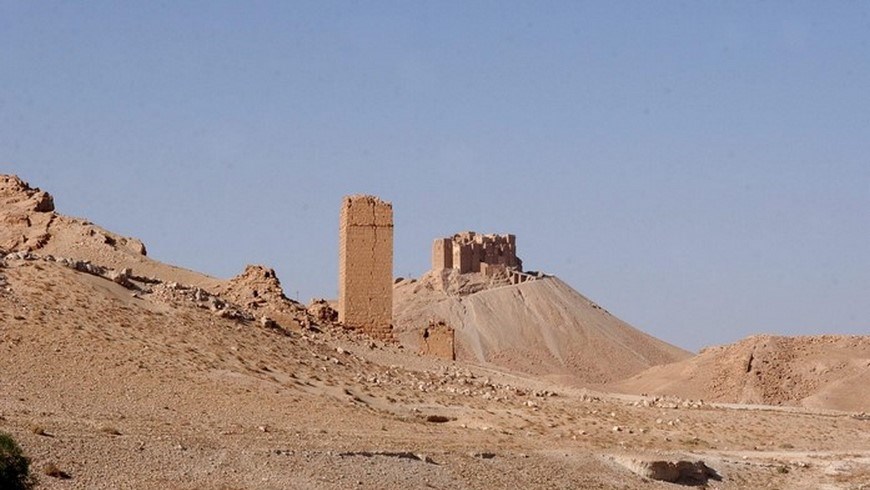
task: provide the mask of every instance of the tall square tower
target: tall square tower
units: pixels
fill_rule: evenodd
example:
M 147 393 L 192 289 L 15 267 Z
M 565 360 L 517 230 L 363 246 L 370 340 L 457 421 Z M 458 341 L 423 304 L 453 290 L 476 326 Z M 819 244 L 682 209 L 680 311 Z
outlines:
M 356 195 L 344 197 L 340 215 L 339 248 L 339 321 L 351 327 L 359 328 L 373 337 L 386 339 L 391 337 L 392 326 L 393 244 L 393 220 L 392 205 L 374 196 Z

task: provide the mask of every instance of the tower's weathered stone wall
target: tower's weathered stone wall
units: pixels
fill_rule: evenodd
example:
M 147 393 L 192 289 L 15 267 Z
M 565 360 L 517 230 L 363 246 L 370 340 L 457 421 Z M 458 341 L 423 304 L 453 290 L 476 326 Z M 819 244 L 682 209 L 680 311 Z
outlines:
M 434 270 L 447 269 L 453 268 L 453 241 L 449 238 L 439 238 L 434 241 L 432 255 L 432 267 Z
M 373 196 L 356 195 L 344 198 L 340 214 L 339 253 L 339 321 L 351 327 L 359 328 L 375 337 L 387 338 L 391 336 L 393 270 L 393 220 L 392 205 Z

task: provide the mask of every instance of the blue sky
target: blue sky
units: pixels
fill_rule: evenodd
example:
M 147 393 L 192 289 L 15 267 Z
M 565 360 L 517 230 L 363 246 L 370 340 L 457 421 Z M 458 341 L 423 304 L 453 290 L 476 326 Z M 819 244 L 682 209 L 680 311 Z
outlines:
M 749 334 L 870 333 L 870 3 L 852 2 L 15 2 L 0 0 L 0 172 L 15 173 L 54 194 L 60 212 L 85 217 L 111 230 L 144 239 L 152 257 L 226 278 L 240 272 L 248 262 L 274 266 L 289 295 L 304 300 L 337 295 L 337 211 L 343 194 L 372 192 L 395 204 L 395 275 L 419 275 L 428 268 L 431 239 L 464 230 L 517 234 L 520 254 L 528 268 L 554 273 L 625 320 L 658 337 L 690 349 L 737 340 Z

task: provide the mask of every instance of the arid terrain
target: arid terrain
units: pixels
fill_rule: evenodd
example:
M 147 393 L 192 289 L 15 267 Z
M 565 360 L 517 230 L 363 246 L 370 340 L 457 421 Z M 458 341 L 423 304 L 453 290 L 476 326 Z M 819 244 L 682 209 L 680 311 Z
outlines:
M 399 281 L 395 288 L 397 342 L 378 341 L 339 325 L 328 301 L 303 305 L 286 298 L 272 269 L 252 265 L 230 281 L 150 260 L 141 241 L 116 235 L 85 220 L 57 214 L 52 197 L 12 176 L 0 176 L 0 431 L 12 434 L 30 457 L 40 488 L 266 489 L 305 488 L 594 488 L 649 489 L 692 485 L 713 488 L 870 489 L 870 340 L 866 337 L 753 337 L 733 345 L 709 348 L 696 356 L 640 332 L 553 277 L 517 285 L 431 284 L 432 278 Z M 436 313 L 456 325 L 458 361 L 419 356 L 407 329 Z M 45 465 L 55 465 L 63 474 L 46 475 Z
M 708 348 L 695 357 L 680 362 L 654 367 L 634 377 L 615 383 L 611 387 L 617 390 L 637 393 L 670 394 L 713 401 L 774 405 L 791 405 L 815 408 L 855 411 L 867 410 L 870 388 L 870 336 L 833 336 L 787 337 L 762 335 L 750 337 L 734 344 Z
M 457 328 L 457 359 L 466 361 L 492 364 L 503 368 L 569 384 L 604 383 L 624 378 L 656 365 L 687 359 L 690 353 L 648 335 L 630 326 L 576 291 L 556 277 L 546 277 L 516 285 L 488 284 L 481 274 L 436 273 L 431 271 L 418 280 L 399 281 L 395 289 L 396 310 L 394 316 L 397 337 L 413 348 L 413 328 L 433 318 Z

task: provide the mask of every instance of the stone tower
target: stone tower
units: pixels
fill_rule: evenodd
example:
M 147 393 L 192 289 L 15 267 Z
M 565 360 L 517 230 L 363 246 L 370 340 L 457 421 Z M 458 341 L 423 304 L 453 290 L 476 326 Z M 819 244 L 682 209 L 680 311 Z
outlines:
M 391 338 L 393 270 L 393 220 L 392 205 L 373 196 L 355 195 L 344 198 L 340 214 L 339 253 L 339 321 L 351 327 L 359 328 L 370 335 L 384 339 Z

